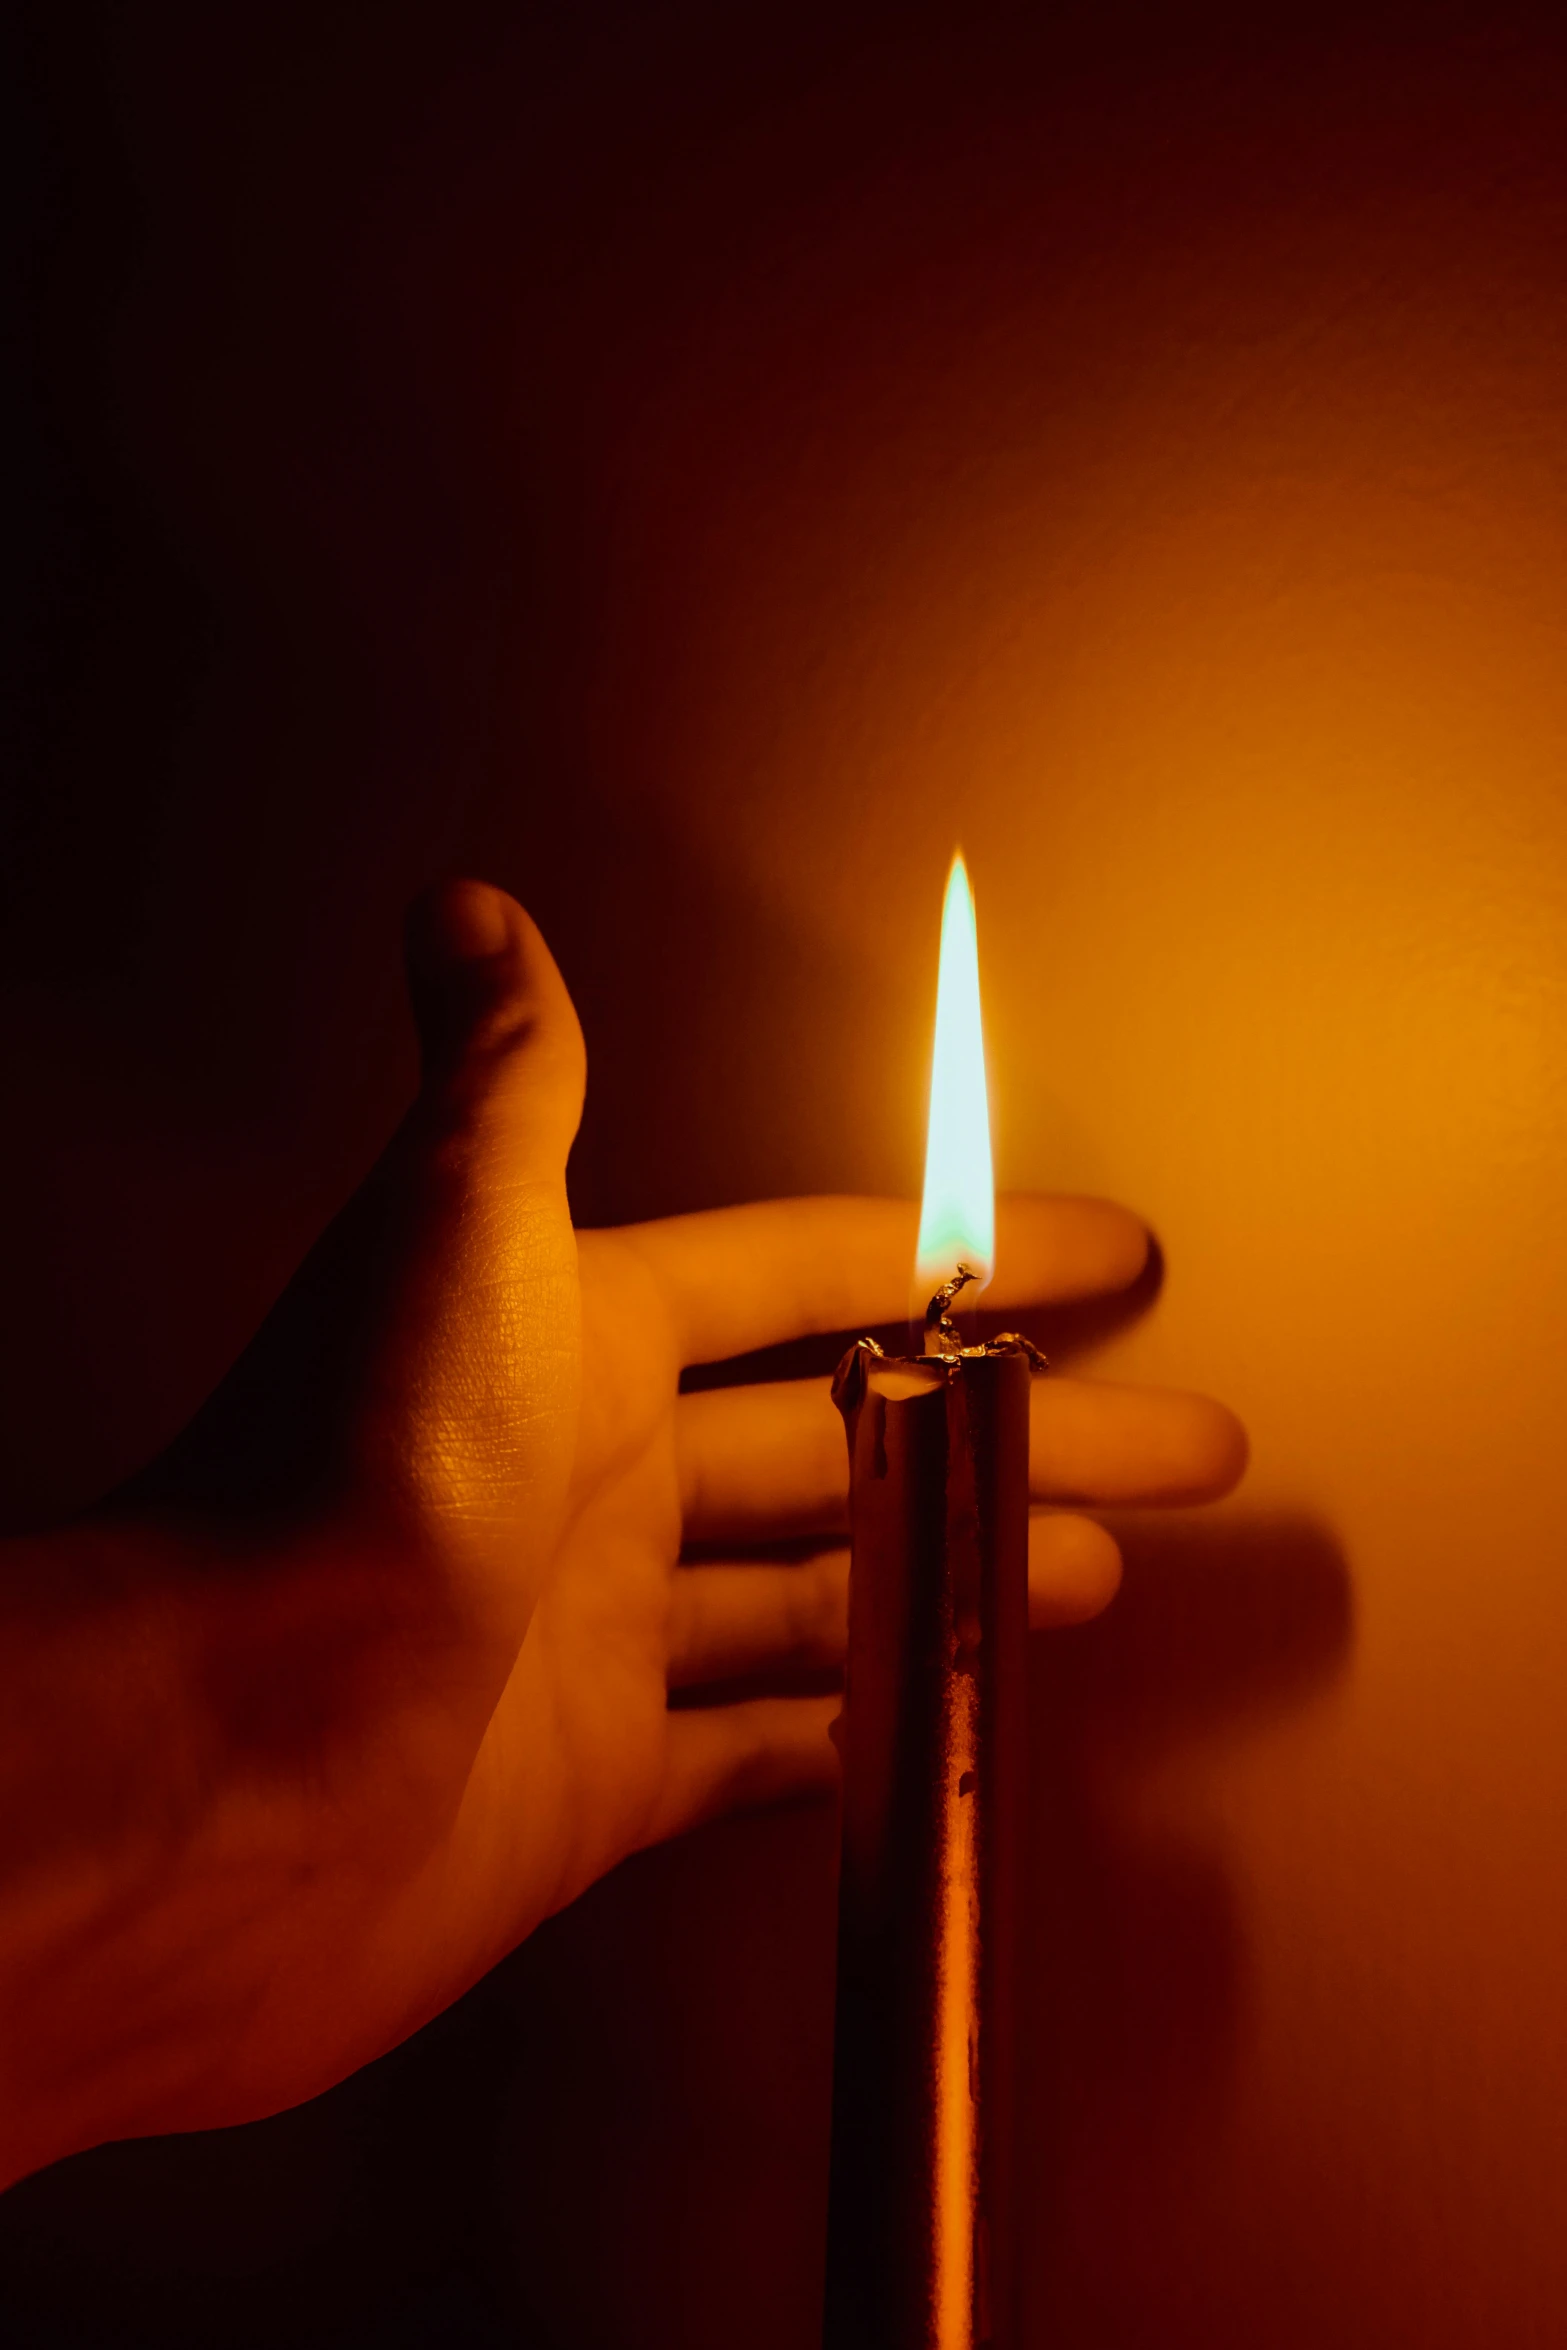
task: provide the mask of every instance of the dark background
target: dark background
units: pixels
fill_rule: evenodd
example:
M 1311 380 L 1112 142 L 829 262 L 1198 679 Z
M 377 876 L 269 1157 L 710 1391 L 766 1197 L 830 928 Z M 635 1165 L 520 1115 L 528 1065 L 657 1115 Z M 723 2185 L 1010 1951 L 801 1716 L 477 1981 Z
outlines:
M 984 334 L 986 306 L 1027 279 L 1066 330 L 1159 303 L 1171 246 L 1231 219 L 1247 283 L 1272 265 L 1247 243 L 1251 197 L 1350 219 L 1394 182 L 1451 237 L 1468 182 L 1551 181 L 1561 107 L 1550 25 L 1478 10 L 872 9 L 169 6 L 31 9 L 19 24 L 14 283 L 16 585 L 4 792 L 4 1343 L 0 1492 L 11 1524 L 42 1521 L 99 1493 L 166 1440 L 218 1374 L 393 1125 L 412 1078 L 396 948 L 401 907 L 432 876 L 469 869 L 516 889 L 545 926 L 584 1015 L 593 1081 L 572 1191 L 587 1222 L 804 1187 L 908 1189 L 914 1110 L 897 984 L 856 985 L 769 897 L 701 856 L 701 778 L 674 827 L 691 689 L 675 634 L 727 547 L 825 500 L 898 433 L 903 376 Z M 25 2184 L 0 2204 L 0 2339 L 13 2344 L 553 2344 L 559 2350 L 806 2345 L 819 2296 L 830 2019 L 832 1819 L 805 1811 L 730 1825 L 621 1870 L 415 2041 L 299 2113 L 210 2137 L 99 2150 Z M 1031 1923 L 1031 2209 L 1048 2213 L 1090 2109 L 1136 2135 L 1213 2101 L 1236 2061 L 1234 1895 L 1198 1861 L 1119 1845 L 1093 1790 L 1116 1759 L 1292 1699 L 1332 1673 L 1349 1643 L 1347 1586 L 1330 1538 L 1284 1518 L 1247 1538 L 1129 1529 L 1133 1584 L 1117 1613 L 1038 1659 L 1039 1908 Z M 1077 2209 L 1105 2257 L 1077 2261 L 1043 2218 L 1030 2236 L 1030 2338 L 1075 2350 L 1262 2337 L 1169 2273 L 1105 2298 L 1136 2213 Z M 853 558 L 827 532 L 776 589 L 804 610 Z M 1188 1641 L 1176 1593 L 1196 1543 L 1225 1640 Z M 1088 363 L 1060 397 L 1075 432 L 1104 390 Z M 775 1071 L 812 1066 L 812 1117 Z

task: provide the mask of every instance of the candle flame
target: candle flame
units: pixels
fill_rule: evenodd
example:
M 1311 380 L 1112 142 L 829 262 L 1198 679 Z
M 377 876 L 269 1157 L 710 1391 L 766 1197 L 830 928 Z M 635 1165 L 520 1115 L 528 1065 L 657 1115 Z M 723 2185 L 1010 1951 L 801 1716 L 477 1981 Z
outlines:
M 915 1274 L 922 1298 L 932 1295 L 966 1266 L 977 1278 L 976 1287 L 962 1293 L 966 1301 L 990 1280 L 994 1263 L 994 1188 L 981 1014 L 974 901 L 961 851 L 954 855 L 943 910 L 924 1190 Z

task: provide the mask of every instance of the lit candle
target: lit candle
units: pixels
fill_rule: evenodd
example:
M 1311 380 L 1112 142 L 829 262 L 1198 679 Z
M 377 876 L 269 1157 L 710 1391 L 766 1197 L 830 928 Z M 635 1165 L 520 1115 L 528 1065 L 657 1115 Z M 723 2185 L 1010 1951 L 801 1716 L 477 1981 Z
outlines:
M 1014 1883 L 1025 1776 L 1029 1381 L 1039 1357 L 1015 1336 L 965 1347 L 951 1318 L 959 1294 L 992 1274 L 994 1208 L 973 904 L 962 859 L 955 858 L 944 907 L 924 1201 L 915 1271 L 928 1304 L 923 1356 L 890 1359 L 868 1338 L 849 1351 L 835 1387 L 850 1439 L 852 1552 L 847 1675 L 842 1719 L 843 1807 L 825 2342 L 828 2350 L 1006 2350 L 1016 2341 L 1010 2179 L 1011 2025 Z

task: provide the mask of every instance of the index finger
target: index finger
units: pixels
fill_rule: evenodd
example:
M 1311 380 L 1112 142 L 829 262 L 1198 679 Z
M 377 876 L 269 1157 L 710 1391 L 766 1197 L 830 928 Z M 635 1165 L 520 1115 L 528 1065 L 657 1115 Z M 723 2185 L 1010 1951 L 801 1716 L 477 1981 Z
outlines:
M 682 1364 L 715 1361 L 815 1333 L 850 1332 L 899 1320 L 908 1313 L 919 1213 L 916 1203 L 826 1195 L 758 1203 L 622 1227 L 615 1236 L 641 1256 L 660 1284 L 674 1321 Z M 1069 1301 L 1124 1288 L 1137 1278 L 1148 1256 L 1148 1233 L 1136 1216 L 1111 1202 L 1072 1196 L 1013 1195 L 997 1200 L 996 1273 L 986 1293 L 986 1308 Z

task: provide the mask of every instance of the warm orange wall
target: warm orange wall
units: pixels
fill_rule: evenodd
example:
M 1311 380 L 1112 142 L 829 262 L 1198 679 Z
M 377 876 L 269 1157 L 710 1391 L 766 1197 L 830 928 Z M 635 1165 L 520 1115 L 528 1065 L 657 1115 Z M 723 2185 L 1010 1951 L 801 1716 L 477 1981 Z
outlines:
M 1567 332 L 1561 276 L 1567 185 L 1527 73 L 1450 52 L 1087 90 L 919 89 L 916 123 L 761 227 L 623 402 L 602 697 L 608 749 L 685 853 L 833 978 L 742 1093 L 796 1133 L 796 1180 L 908 1181 L 939 883 L 960 834 L 978 891 L 1005 1182 L 1108 1190 L 1151 1217 L 1169 1260 L 1158 1307 L 1099 1358 L 1114 1372 L 1206 1386 L 1238 1404 L 1255 1437 L 1248 1485 L 1178 1561 L 1132 1532 L 1124 1621 L 1060 1640 L 1039 1692 L 1055 1714 L 1038 1772 L 1040 1890 L 1033 2339 L 1061 2344 L 1544 2344 L 1567 2329 L 1567 2041 L 1562 1990 L 1567 1603 L 1562 1534 L 1567 813 Z M 689 203 L 811 146 L 797 113 L 762 124 Z

